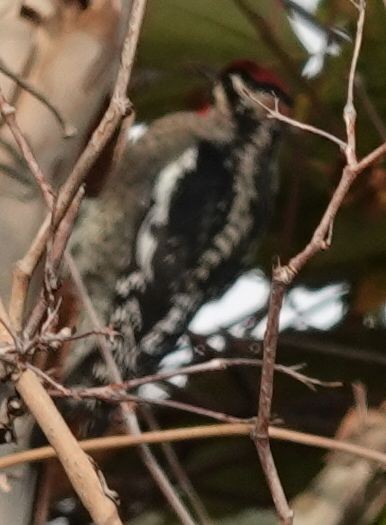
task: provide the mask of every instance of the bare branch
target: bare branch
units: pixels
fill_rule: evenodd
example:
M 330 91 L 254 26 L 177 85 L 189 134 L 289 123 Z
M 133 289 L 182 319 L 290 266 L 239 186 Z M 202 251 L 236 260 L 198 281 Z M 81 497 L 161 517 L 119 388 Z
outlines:
M 22 326 L 24 310 L 30 280 L 37 265 L 46 247 L 51 221 L 51 215 L 47 215 L 27 252 L 22 259 L 16 262 L 13 272 L 9 313 L 14 329 L 19 332 Z
M 347 144 L 336 136 L 317 127 L 310 125 L 289 117 L 280 112 L 278 99 L 273 94 L 275 101 L 275 105 L 274 109 L 266 105 L 253 94 L 237 76 L 233 80 L 233 85 L 238 91 L 240 95 L 248 98 L 256 104 L 264 108 L 267 112 L 269 118 L 273 118 L 292 126 L 322 137 L 338 145 L 343 152 L 347 149 Z
M 210 372 L 221 371 L 231 367 L 240 366 L 247 366 L 258 367 L 262 366 L 263 361 L 259 359 L 241 358 L 215 358 L 206 362 L 170 370 L 163 370 L 154 374 L 138 378 L 134 378 L 119 384 L 111 385 L 115 389 L 133 389 L 145 384 L 167 380 L 178 375 L 191 375 Z M 338 387 L 343 384 L 339 382 L 323 382 L 318 379 L 307 376 L 299 372 L 299 366 L 288 367 L 280 364 L 275 364 L 275 370 L 290 376 L 306 385 L 311 389 L 315 386 L 334 387 Z M 104 389 L 109 387 L 107 386 L 103 387 L 97 387 L 91 390 L 97 392 L 100 388 Z
M 182 523 L 189 524 L 194 523 L 187 510 L 182 503 L 170 482 L 159 465 L 155 457 L 148 446 L 143 444 L 139 448 L 141 457 L 145 465 L 149 470 L 160 489 L 173 509 L 179 517 Z M 72 277 L 76 286 L 81 300 L 85 308 L 95 330 L 101 330 L 102 324 L 96 311 L 76 265 L 70 254 L 66 254 L 66 261 L 70 269 Z M 98 346 L 105 363 L 111 379 L 117 383 L 122 383 L 122 377 L 115 361 L 113 357 L 109 346 L 104 338 L 98 337 Z M 141 431 L 139 425 L 136 415 L 133 410 L 132 403 L 123 402 L 120 406 L 123 421 L 130 434 L 137 435 L 141 435 Z
M 82 449 L 88 452 L 93 452 L 103 450 L 111 450 L 135 446 L 144 443 L 148 444 L 215 438 L 220 437 L 249 436 L 254 429 L 254 423 L 235 423 L 231 424 L 201 425 L 193 427 L 170 429 L 153 432 L 143 432 L 140 436 L 126 435 L 111 436 L 84 440 L 79 442 Z M 379 464 L 382 468 L 386 470 L 386 456 L 384 452 L 361 446 L 349 442 L 272 426 L 269 426 L 269 435 L 271 439 L 301 444 L 312 447 L 348 453 Z M 56 457 L 55 451 L 52 447 L 47 446 L 35 449 L 31 449 L 6 456 L 0 458 L 0 470 L 28 462 L 35 462 Z
M 101 525 L 122 525 L 115 505 L 111 499 L 104 493 L 100 479 L 88 456 L 81 449 L 78 443 L 54 405 L 51 399 L 32 371 L 26 369 L 15 382 L 15 386 L 46 436 L 48 440 L 55 450 L 74 488 L 96 524 Z
M 16 376 L 15 387 L 34 416 L 49 441 L 57 451 L 58 456 L 74 488 L 85 506 L 97 524 L 101 525 L 108 523 L 119 525 L 121 522 L 114 503 L 104 492 L 100 477 L 95 468 L 81 449 L 48 395 L 37 379 L 33 372 L 25 370 Z M 59 225 L 55 239 L 50 260 L 54 272 L 58 268 L 84 193 L 83 189 L 80 189 L 70 205 L 64 219 Z M 20 281 L 22 291 L 14 290 L 19 300 L 17 321 L 21 324 L 29 278 Z M 39 310 L 44 311 L 46 304 L 41 300 L 43 307 Z M 82 472 L 82 476 L 79 476 L 79 468 Z M 13 337 L 16 346 L 18 341 Z M 31 159 L 35 161 L 31 151 Z
M 6 66 L 4 62 L 0 60 L 0 71 L 5 75 L 12 79 L 18 85 L 23 89 L 28 92 L 48 108 L 54 116 L 57 121 L 62 128 L 64 133 L 65 138 L 73 137 L 75 133 L 76 135 L 76 130 L 73 125 L 66 122 L 64 118 L 54 104 L 48 100 L 48 98 L 40 92 L 28 82 L 17 74 L 12 71 Z
M 353 3 L 359 12 L 357 23 L 357 28 L 353 54 L 350 68 L 347 93 L 347 99 L 344 111 L 344 119 L 346 124 L 347 142 L 346 156 L 348 166 L 355 166 L 357 161 L 356 156 L 356 132 L 355 128 L 356 120 L 356 110 L 354 104 L 354 84 L 360 50 L 362 44 L 366 2 L 365 0 L 360 0 L 357 2 Z
M 51 249 L 48 250 L 45 268 L 45 285 L 41 291 L 38 299 L 27 322 L 23 333 L 26 338 L 31 337 L 36 331 L 49 307 L 48 303 L 52 303 L 54 299 L 52 294 L 58 287 L 56 276 L 60 266 L 65 249 L 73 228 L 85 192 L 82 186 L 78 191 L 66 213 L 58 227 L 51 245 Z M 23 291 L 27 292 L 28 286 L 30 273 L 23 276 L 19 267 L 19 275 L 22 283 L 27 286 Z M 16 288 L 17 298 L 20 294 Z M 23 312 L 19 312 L 20 320 Z M 49 297 L 49 302 L 47 299 L 47 290 Z
M 377 161 L 386 154 L 386 142 L 385 142 L 370 153 L 356 164 L 352 169 L 355 175 L 357 175 L 362 172 Z
M 384 153 L 385 145 L 381 146 L 367 156 L 365 161 L 357 162 L 356 157 L 355 130 L 356 115 L 353 100 L 353 87 L 358 58 L 362 40 L 365 11 L 365 0 L 360 0 L 357 31 L 349 77 L 347 101 L 344 112 L 347 135 L 347 145 L 344 151 L 347 159 L 347 164 L 342 173 L 341 179 L 329 203 L 325 212 L 308 245 L 285 266 L 278 265 L 273 271 L 267 325 L 263 343 L 264 351 L 262 374 L 258 407 L 258 417 L 256 426 L 255 441 L 261 463 L 267 479 L 279 518 L 283 524 L 289 525 L 293 524 L 293 515 L 285 497 L 270 449 L 268 432 L 273 392 L 274 366 L 276 357 L 279 329 L 279 318 L 285 292 L 287 287 L 307 262 L 318 252 L 329 248 L 331 244 L 331 238 L 335 217 L 345 197 L 357 175 L 371 163 Z M 277 100 L 275 106 L 275 112 L 278 113 Z
M 235 423 L 245 422 L 245 419 L 236 417 L 217 411 L 215 411 L 194 405 L 169 399 L 154 399 L 136 395 L 127 394 L 125 395 L 118 395 L 118 399 L 131 401 L 137 403 L 142 403 L 159 406 L 167 408 L 171 408 L 187 412 L 217 420 L 222 422 Z M 108 396 L 104 401 L 111 401 Z
M 74 196 L 97 157 L 112 136 L 118 124 L 128 111 L 132 112 L 130 100 L 127 97 L 127 89 L 130 78 L 135 56 L 138 41 L 146 6 L 146 0 L 133 0 L 131 7 L 127 33 L 124 42 L 121 58 L 121 62 L 110 104 L 106 112 L 76 164 L 72 172 L 62 187 L 59 193 L 55 211 L 54 223 L 58 222 L 64 214 L 66 209 Z
M 15 118 L 15 108 L 9 104 L 5 98 L 0 87 L 0 112 L 12 133 L 30 169 L 32 174 L 41 190 L 46 202 L 52 204 L 53 200 L 53 195 L 52 190 L 41 170 L 27 141 L 20 129 Z
M 60 207 L 55 206 L 54 216 L 46 219 L 25 258 L 21 263 L 25 263 L 26 268 L 22 268 L 22 264 L 18 263 L 13 282 L 10 310 L 12 324 L 19 332 L 22 326 L 24 307 L 30 278 L 46 247 L 50 234 L 54 234 L 50 256 L 46 262 L 52 266 L 53 273 L 57 270 L 82 196 L 81 184 L 87 170 L 112 134 L 121 116 L 126 110 L 126 91 L 133 61 L 146 2 L 145 0 L 134 0 L 132 3 L 128 30 L 124 45 L 121 64 L 112 101 L 106 114 L 76 166 L 67 186 L 66 182 L 58 196 Z M 45 391 L 31 370 L 24 370 L 15 379 L 15 386 L 51 443 L 56 449 L 59 457 L 76 491 L 93 519 L 98 525 L 117 524 L 121 523 L 114 504 L 103 492 L 100 476 L 85 454 L 80 450 L 78 444 Z M 42 191 L 45 201 L 50 209 L 54 207 L 54 193 L 42 173 L 26 140 L 17 125 L 14 115 L 14 109 L 7 102 L 0 91 L 0 111 L 11 130 L 33 175 Z M 41 301 L 40 314 L 44 311 L 46 304 Z M 39 315 L 34 315 L 37 320 Z
M 279 318 L 285 292 L 285 285 L 273 278 L 269 303 L 267 325 L 263 343 L 263 363 L 260 386 L 260 390 L 258 406 L 258 416 L 256 426 L 254 439 L 262 467 L 265 474 L 280 521 L 285 525 L 292 524 L 293 514 L 287 502 L 275 465 L 270 448 L 268 431 L 270 420 L 273 391 L 273 380 L 279 329 Z
M 67 209 L 82 183 L 89 169 L 112 135 L 121 118 L 126 113 L 129 103 L 126 94 L 131 72 L 146 4 L 146 0 L 134 0 L 131 7 L 129 25 L 125 39 L 121 59 L 121 63 L 110 104 L 105 114 L 75 166 L 72 172 L 60 190 L 55 205 L 54 217 L 45 221 L 34 240 L 27 256 L 16 266 L 13 284 L 12 304 L 10 309 L 15 313 L 10 317 L 16 320 L 16 324 L 20 326 L 22 316 L 20 304 L 24 304 L 26 292 L 32 274 L 45 249 L 51 229 L 55 230 L 65 214 Z M 40 172 L 38 180 L 47 188 L 47 183 Z M 49 203 L 49 188 L 44 193 Z
M 212 521 L 205 507 L 191 481 L 184 467 L 181 463 L 174 448 L 171 443 L 167 442 L 161 443 L 161 448 L 180 487 L 185 493 L 202 525 L 212 525 Z M 151 431 L 159 431 L 161 430 L 152 410 L 147 406 L 142 406 L 142 414 Z

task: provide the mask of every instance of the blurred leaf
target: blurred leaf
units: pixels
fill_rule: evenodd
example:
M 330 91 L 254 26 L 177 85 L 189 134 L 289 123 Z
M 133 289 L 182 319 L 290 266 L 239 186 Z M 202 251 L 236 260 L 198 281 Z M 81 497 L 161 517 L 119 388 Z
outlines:
M 138 89 L 135 98 L 141 115 L 154 117 L 168 111 L 185 108 L 190 94 L 198 87 L 205 85 L 205 81 L 194 69 L 199 66 L 211 68 L 214 72 L 232 60 L 242 57 L 250 58 L 274 68 L 279 66 L 279 62 L 260 41 L 253 26 L 232 0 L 196 0 L 190 3 L 183 0 L 149 0 L 148 7 L 138 57 L 137 76 L 150 79 L 145 89 Z M 288 54 L 303 59 L 304 54 L 293 35 L 283 10 L 277 5 L 273 12 L 270 0 L 249 3 L 261 14 L 266 15 Z

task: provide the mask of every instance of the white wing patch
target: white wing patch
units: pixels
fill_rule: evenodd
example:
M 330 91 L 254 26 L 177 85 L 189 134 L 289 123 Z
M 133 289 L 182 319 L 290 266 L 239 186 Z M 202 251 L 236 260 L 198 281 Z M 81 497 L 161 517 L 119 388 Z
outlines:
M 154 203 L 147 214 L 138 231 L 136 247 L 136 260 L 137 264 L 144 274 L 146 279 L 153 280 L 153 259 L 157 245 L 157 240 L 156 235 L 157 229 L 165 225 L 168 220 L 170 204 L 173 194 L 178 186 L 178 180 L 184 177 L 187 171 L 193 171 L 196 165 L 198 150 L 193 147 L 184 151 L 181 156 L 161 170 L 155 183 L 152 196 Z

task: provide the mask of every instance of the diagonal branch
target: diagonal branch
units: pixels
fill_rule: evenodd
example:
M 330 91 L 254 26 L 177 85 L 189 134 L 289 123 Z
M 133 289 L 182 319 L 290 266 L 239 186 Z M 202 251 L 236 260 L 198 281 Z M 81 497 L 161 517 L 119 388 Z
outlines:
M 142 460 L 152 475 L 157 484 L 171 506 L 184 524 L 192 524 L 194 523 L 188 512 L 175 492 L 173 487 L 159 465 L 149 446 L 145 444 L 140 444 L 139 450 Z M 87 312 L 94 329 L 99 331 L 103 325 L 93 305 L 81 276 L 71 256 L 67 253 L 66 260 L 71 272 L 73 279 L 82 302 Z M 98 339 L 98 346 L 107 368 L 111 380 L 117 383 L 122 383 L 122 376 L 113 357 L 109 346 L 104 338 L 99 336 Z M 135 436 L 140 436 L 141 432 L 136 414 L 133 409 L 133 402 L 121 402 L 120 407 L 123 421 L 129 433 Z M 189 497 L 196 511 L 201 516 L 200 507 L 194 506 L 194 498 Z M 185 486 L 191 486 L 185 479 Z M 203 516 L 203 522 L 207 521 L 206 516 Z
M 123 48 L 121 65 L 119 70 L 114 92 L 109 108 L 69 178 L 58 194 L 59 207 L 55 204 L 54 193 L 39 167 L 27 142 L 17 125 L 14 115 L 14 110 L 0 93 L 0 110 L 22 152 L 27 163 L 42 192 L 49 208 L 55 207 L 53 215 L 48 217 L 40 229 L 22 263 L 26 263 L 26 273 L 18 263 L 13 282 L 12 291 L 13 295 L 10 307 L 12 325 L 20 332 L 22 326 L 24 309 L 30 278 L 46 247 L 51 234 L 57 234 L 52 240 L 53 249 L 51 263 L 59 264 L 81 197 L 80 187 L 88 169 L 111 136 L 122 115 L 126 112 L 127 106 L 126 92 L 145 8 L 146 0 L 138 0 L 132 2 L 128 29 Z M 106 495 L 98 472 L 81 449 L 34 373 L 21 368 L 14 378 L 16 388 L 35 417 L 49 441 L 57 451 L 60 460 L 81 500 L 97 525 L 115 524 L 121 524 L 115 505 Z M 16 370 L 20 368 L 19 364 L 15 363 Z M 71 217 L 68 222 L 65 217 Z
M 26 369 L 14 384 L 27 406 L 36 419 L 51 445 L 55 450 L 74 488 L 96 524 L 101 525 L 122 525 L 114 502 L 106 495 L 98 473 L 88 456 L 82 450 L 49 396 L 33 372 Z
M 14 137 L 14 138 L 20 149 L 22 154 L 31 170 L 32 174 L 41 190 L 46 202 L 52 204 L 53 200 L 53 193 L 51 188 L 40 168 L 26 139 L 17 124 L 15 114 L 15 108 L 8 103 L 0 87 L 0 112 L 8 126 Z
M 279 317 L 286 289 L 292 282 L 298 273 L 309 260 L 320 251 L 330 247 L 333 227 L 335 217 L 346 195 L 357 176 L 368 166 L 386 152 L 386 144 L 382 145 L 359 162 L 356 161 L 355 131 L 356 114 L 353 99 L 353 88 L 355 75 L 362 39 L 365 14 L 365 1 L 361 0 L 357 6 L 359 11 L 356 36 L 349 77 L 347 101 L 344 110 L 344 119 L 346 123 L 347 145 L 344 150 L 347 164 L 342 173 L 341 179 L 327 207 L 325 212 L 308 245 L 285 266 L 278 265 L 273 271 L 267 325 L 263 343 L 264 351 L 262 375 L 258 405 L 258 416 L 254 438 L 260 460 L 268 482 L 279 518 L 282 524 L 289 525 L 293 524 L 293 514 L 287 502 L 275 465 L 270 448 L 268 431 L 270 418 L 273 392 L 273 381 L 279 330 Z
M 57 107 L 44 95 L 34 87 L 30 83 L 8 68 L 4 62 L 0 60 L 0 71 L 5 75 L 12 79 L 16 84 L 29 93 L 43 104 L 49 109 L 63 130 L 64 136 L 67 138 L 72 137 L 76 133 L 76 129 L 71 124 L 67 123 Z
M 55 204 L 53 217 L 45 221 L 39 230 L 32 244 L 34 248 L 28 251 L 28 261 L 23 260 L 16 265 L 21 269 L 14 276 L 13 288 L 20 297 L 13 306 L 16 310 L 15 317 L 21 319 L 20 305 L 25 302 L 25 291 L 28 287 L 29 279 L 43 254 L 51 232 L 57 228 L 71 202 L 85 178 L 89 169 L 112 136 L 121 118 L 131 109 L 131 105 L 126 95 L 132 69 L 141 27 L 146 5 L 146 0 L 133 0 L 131 7 L 128 28 L 124 42 L 121 57 L 121 62 L 110 104 L 107 110 L 68 178 L 59 191 Z M 39 171 L 33 172 L 36 179 L 39 183 L 48 203 L 50 198 L 48 194 L 47 181 L 41 179 Z M 24 271 L 24 265 L 28 274 L 25 278 L 19 274 Z M 23 286 L 18 289 L 18 282 L 23 281 Z M 32 160 L 28 155 L 26 161 Z

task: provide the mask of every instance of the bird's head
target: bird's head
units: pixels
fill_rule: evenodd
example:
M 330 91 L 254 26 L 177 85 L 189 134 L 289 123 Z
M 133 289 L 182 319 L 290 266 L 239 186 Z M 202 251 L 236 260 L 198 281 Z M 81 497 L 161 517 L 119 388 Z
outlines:
M 250 60 L 238 60 L 231 63 L 220 72 L 214 85 L 213 91 L 214 103 L 219 109 L 223 108 L 227 111 L 231 111 L 236 117 L 246 117 L 261 120 L 265 116 L 267 112 L 264 106 L 273 109 L 277 103 L 280 112 L 288 115 L 292 102 L 291 97 L 289 96 L 285 85 L 275 73 L 270 70 L 260 66 Z

